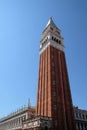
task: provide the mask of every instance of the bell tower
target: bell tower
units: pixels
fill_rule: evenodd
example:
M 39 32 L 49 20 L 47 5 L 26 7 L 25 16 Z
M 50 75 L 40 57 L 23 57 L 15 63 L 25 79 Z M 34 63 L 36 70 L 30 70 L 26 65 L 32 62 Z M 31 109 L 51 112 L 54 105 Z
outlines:
M 69 82 L 67 69 L 65 55 L 64 50 L 64 46 L 63 42 L 64 38 L 61 36 L 61 32 L 59 28 L 55 25 L 54 21 L 50 18 L 43 32 L 42 33 L 42 38 L 40 42 L 40 57 L 39 70 L 38 83 L 37 102 L 36 111 L 36 115 L 47 117 L 51 117 L 52 118 L 53 126 L 53 130 L 76 130 L 75 126 L 74 117 L 73 107 L 70 88 Z

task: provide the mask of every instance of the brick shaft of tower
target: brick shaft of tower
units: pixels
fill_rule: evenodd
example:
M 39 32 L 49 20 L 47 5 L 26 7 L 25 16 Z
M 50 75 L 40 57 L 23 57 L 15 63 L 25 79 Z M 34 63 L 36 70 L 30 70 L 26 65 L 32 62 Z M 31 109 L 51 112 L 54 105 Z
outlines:
M 70 88 L 69 83 L 67 68 L 66 63 L 65 55 L 64 51 L 63 38 L 60 33 L 61 31 L 57 27 L 53 21 L 51 17 L 46 27 L 42 34 L 42 38 L 40 44 L 40 60 L 39 67 L 38 86 L 37 99 L 36 114 L 38 115 L 47 117 L 51 117 L 53 122 L 53 130 L 76 130 L 75 125 L 74 118 L 74 114 L 72 101 Z

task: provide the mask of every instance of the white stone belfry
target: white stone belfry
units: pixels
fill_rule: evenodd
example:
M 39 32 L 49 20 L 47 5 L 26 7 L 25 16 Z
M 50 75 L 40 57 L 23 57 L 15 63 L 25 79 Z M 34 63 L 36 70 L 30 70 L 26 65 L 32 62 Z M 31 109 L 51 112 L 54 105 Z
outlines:
M 42 38 L 40 42 L 40 55 L 49 45 L 55 47 L 53 48 L 59 49 L 63 51 L 64 51 L 64 47 L 63 42 L 64 38 L 62 37 L 60 33 L 61 31 L 55 24 L 52 18 L 51 16 L 42 34 Z

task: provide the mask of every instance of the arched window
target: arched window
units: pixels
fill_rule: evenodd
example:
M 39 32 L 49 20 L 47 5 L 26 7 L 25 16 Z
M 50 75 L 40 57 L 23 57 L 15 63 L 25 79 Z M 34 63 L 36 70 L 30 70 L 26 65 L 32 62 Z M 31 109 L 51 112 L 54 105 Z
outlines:
M 61 41 L 59 39 L 59 44 L 61 44 Z
M 85 118 L 84 114 L 82 115 L 83 119 Z
M 78 113 L 76 113 L 76 117 L 78 118 Z
M 45 126 L 44 130 L 48 130 L 48 128 L 49 127 Z
M 54 39 L 53 35 L 52 37 L 52 41 Z
M 86 118 L 87 120 L 87 116 L 86 114 Z

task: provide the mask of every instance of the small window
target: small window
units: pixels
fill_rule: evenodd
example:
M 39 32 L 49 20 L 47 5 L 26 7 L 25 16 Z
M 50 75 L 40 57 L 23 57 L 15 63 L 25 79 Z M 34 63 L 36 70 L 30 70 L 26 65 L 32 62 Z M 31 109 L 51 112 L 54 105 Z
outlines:
M 84 113 L 82 116 L 84 120 L 85 118 Z
M 52 66 L 54 66 L 54 62 L 52 62 Z
M 55 105 L 53 107 L 55 111 L 57 108 L 57 106 Z
M 56 96 L 56 92 L 53 92 L 53 96 Z
M 54 58 L 54 55 L 51 55 L 52 59 Z
M 60 32 L 59 31 L 55 31 L 57 32 L 55 33 L 60 35 Z
M 54 38 L 54 41 L 56 41 L 56 38 Z
M 58 39 L 56 41 L 58 44 Z
M 52 84 L 55 85 L 55 80 L 53 80 Z
M 59 39 L 59 44 L 61 44 L 61 41 Z
M 76 117 L 78 118 L 78 113 L 76 113 Z
M 54 73 L 56 72 L 52 71 L 52 75 L 56 74 Z
M 53 32 L 53 28 L 51 27 L 50 28 Z
M 48 130 L 48 127 L 46 125 L 44 129 L 47 130 Z
M 57 120 L 55 122 L 55 126 L 57 126 L 58 125 Z
M 54 37 L 52 35 L 52 40 L 54 40 Z
M 81 118 L 81 113 L 79 113 L 79 117 Z
M 86 114 L 86 118 L 87 120 L 87 116 Z

